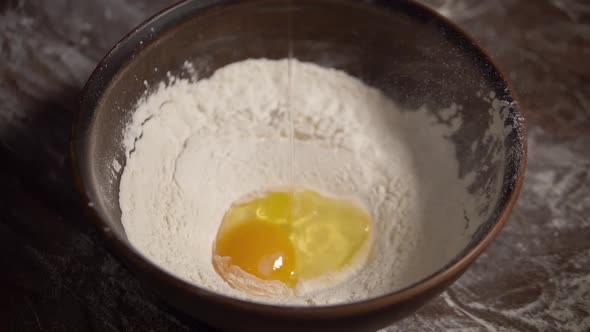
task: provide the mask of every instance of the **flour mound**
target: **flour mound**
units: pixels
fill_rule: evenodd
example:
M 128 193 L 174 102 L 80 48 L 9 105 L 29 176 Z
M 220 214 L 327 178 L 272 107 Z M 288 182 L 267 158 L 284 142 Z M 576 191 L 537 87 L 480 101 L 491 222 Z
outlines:
M 346 282 L 335 276 L 332 283 L 306 287 L 303 295 L 274 299 L 251 295 L 232 288 L 215 272 L 212 263 L 212 245 L 224 214 L 234 201 L 249 193 L 282 186 L 289 182 L 291 174 L 288 116 L 285 105 L 288 60 L 275 61 L 260 59 L 233 63 L 216 71 L 210 78 L 194 82 L 177 78 L 170 84 L 161 84 L 157 90 L 139 102 L 125 135 L 127 158 L 120 185 L 120 203 L 124 228 L 130 241 L 142 254 L 167 271 L 198 286 L 229 296 L 258 302 L 294 305 L 324 305 L 363 300 L 399 289 L 433 272 L 447 262 L 468 242 L 469 236 L 456 240 L 463 231 L 463 221 L 468 195 L 464 185 L 458 178 L 458 167 L 453 144 L 446 139 L 461 124 L 437 125 L 426 110 L 401 112 L 395 104 L 378 90 L 341 71 L 292 60 L 291 106 L 294 123 L 294 178 L 297 185 L 329 194 L 354 198 L 368 210 L 375 222 L 373 245 L 365 266 L 349 273 Z M 445 215 L 445 225 L 427 227 L 440 217 Z M 427 123 L 431 124 L 427 131 L 415 130 Z M 444 205 L 433 198 L 446 196 Z

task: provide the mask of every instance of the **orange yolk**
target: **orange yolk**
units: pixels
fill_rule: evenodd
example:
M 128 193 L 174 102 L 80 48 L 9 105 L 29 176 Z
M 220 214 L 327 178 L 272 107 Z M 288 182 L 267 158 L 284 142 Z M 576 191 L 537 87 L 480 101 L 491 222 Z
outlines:
M 229 264 L 239 267 L 244 271 L 263 280 L 277 280 L 282 282 L 289 287 L 293 287 L 297 281 L 294 277 L 295 265 L 295 250 L 289 238 L 289 235 L 279 225 L 257 220 L 240 224 L 227 231 L 227 233 L 219 237 L 214 250 L 216 255 L 223 257 L 229 257 Z

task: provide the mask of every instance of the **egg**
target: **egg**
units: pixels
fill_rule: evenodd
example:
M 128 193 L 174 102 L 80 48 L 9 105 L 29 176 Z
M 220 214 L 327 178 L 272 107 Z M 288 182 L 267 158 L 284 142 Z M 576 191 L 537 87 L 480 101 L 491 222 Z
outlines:
M 271 191 L 233 204 L 225 214 L 217 234 L 214 244 L 212 261 L 216 271 L 230 286 L 253 295 L 272 297 L 291 296 L 297 285 L 330 273 L 337 273 L 354 264 L 358 264 L 358 256 L 362 253 L 366 253 L 371 241 L 372 221 L 370 215 L 352 200 L 329 197 L 307 188 L 290 191 Z

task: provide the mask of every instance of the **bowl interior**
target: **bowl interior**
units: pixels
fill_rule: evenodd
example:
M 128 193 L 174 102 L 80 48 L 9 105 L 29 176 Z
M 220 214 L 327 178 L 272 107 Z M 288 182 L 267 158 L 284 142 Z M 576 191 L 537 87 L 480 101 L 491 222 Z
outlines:
M 87 195 L 97 213 L 113 236 L 126 241 L 119 205 L 119 186 L 122 170 L 118 165 L 125 166 L 125 151 L 122 143 L 125 127 L 130 120 L 137 101 L 160 82 L 168 80 L 168 75 L 186 77 L 194 75 L 204 79 L 226 64 L 250 58 L 280 59 L 288 56 L 290 35 L 293 56 L 300 60 L 340 69 L 381 90 L 403 108 L 412 111 L 424 106 L 443 122 L 445 117 L 437 112 L 453 105 L 460 105 L 457 114 L 463 125 L 449 138 L 453 143 L 459 164 L 459 178 L 470 176 L 469 192 L 479 199 L 477 215 L 465 216 L 465 220 L 446 220 L 443 215 L 437 220 L 423 221 L 426 234 L 434 239 L 430 249 L 417 254 L 426 256 L 446 252 L 439 264 L 421 268 L 414 281 L 433 273 L 460 258 L 479 242 L 497 222 L 515 188 L 520 170 L 523 147 L 518 113 L 504 80 L 485 55 L 460 32 L 420 7 L 401 1 L 372 4 L 323 0 L 319 1 L 302 1 L 288 5 L 280 1 L 253 1 L 227 4 L 223 1 L 186 2 L 159 15 L 140 27 L 119 44 L 101 63 L 87 85 L 80 122 L 73 142 Z M 433 161 L 416 150 L 416 167 Z M 444 201 L 444 189 L 433 197 Z M 193 70 L 186 71 L 185 60 L 193 64 Z M 439 232 L 450 227 L 457 231 Z

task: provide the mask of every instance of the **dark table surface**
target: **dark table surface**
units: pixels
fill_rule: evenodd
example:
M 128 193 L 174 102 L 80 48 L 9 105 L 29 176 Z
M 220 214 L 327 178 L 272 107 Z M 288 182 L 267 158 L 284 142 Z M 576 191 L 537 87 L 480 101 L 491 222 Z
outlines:
M 0 259 L 0 331 L 178 331 L 187 330 L 206 331 L 210 329 L 170 308 L 145 288 L 107 252 L 83 214 L 70 175 L 68 152 L 69 132 L 81 87 L 96 64 L 112 45 L 134 26 L 173 1 L 123 0 L 0 0 Z M 461 25 L 488 50 L 514 83 L 529 124 L 529 162 L 525 184 L 520 200 L 503 232 L 467 273 L 445 293 L 411 317 L 387 329 L 391 331 L 429 331 L 452 330 L 495 331 L 590 331 L 590 0 L 500 0 L 496 1 L 462 0 L 428 0 L 429 4 Z

